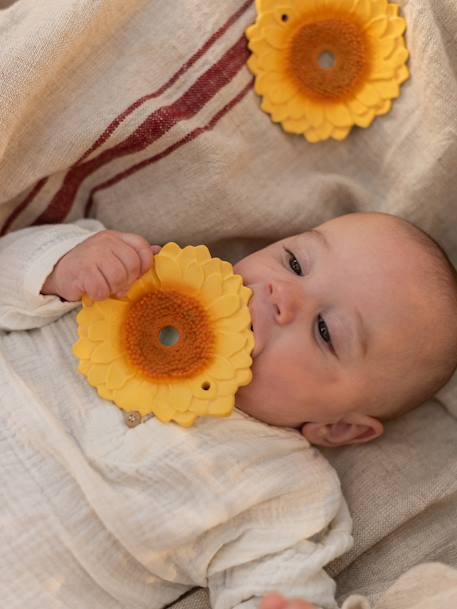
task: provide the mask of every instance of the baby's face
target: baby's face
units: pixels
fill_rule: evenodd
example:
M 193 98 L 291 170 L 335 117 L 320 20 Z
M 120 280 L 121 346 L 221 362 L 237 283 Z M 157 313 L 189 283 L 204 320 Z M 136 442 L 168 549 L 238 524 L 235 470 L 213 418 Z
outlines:
M 427 344 L 427 330 L 434 324 L 416 264 L 421 254 L 417 245 L 392 230 L 391 220 L 362 214 L 352 214 L 329 221 L 311 231 L 279 241 L 245 258 L 235 265 L 235 271 L 243 276 L 245 284 L 253 290 L 250 306 L 255 342 L 252 384 L 240 389 L 237 395 L 237 407 L 256 418 L 275 425 L 295 427 L 307 422 L 330 423 L 339 421 L 344 413 L 355 411 L 363 412 L 374 396 L 384 391 L 386 400 L 398 381 L 413 367 L 415 354 Z

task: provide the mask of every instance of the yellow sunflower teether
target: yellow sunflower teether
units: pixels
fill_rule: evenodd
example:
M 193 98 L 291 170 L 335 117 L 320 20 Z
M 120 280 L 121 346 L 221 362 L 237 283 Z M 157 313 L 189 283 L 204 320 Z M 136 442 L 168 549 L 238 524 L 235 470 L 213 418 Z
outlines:
M 155 257 L 153 267 L 133 284 L 125 299 L 112 298 L 99 302 L 83 298 L 83 307 L 77 317 L 79 338 L 72 350 L 80 361 L 79 370 L 104 399 L 111 400 L 121 409 L 131 414 L 131 420 L 154 415 L 163 422 L 173 421 L 185 427 L 191 426 L 198 416 L 228 416 L 234 408 L 236 390 L 252 380 L 251 366 L 254 341 L 248 304 L 252 291 L 243 286 L 241 276 L 234 274 L 231 263 L 212 257 L 205 246 L 188 246 L 182 249 L 176 243 L 167 243 Z
M 368 127 L 376 117 L 390 112 L 393 100 L 400 95 L 400 85 L 410 77 L 406 64 L 408 53 L 403 36 L 406 26 L 405 20 L 399 16 L 399 6 L 384 0 L 256 0 L 257 20 L 246 32 L 252 54 L 247 64 L 256 77 L 255 92 L 263 97 L 261 108 L 270 115 L 273 121 L 281 123 L 286 132 L 303 134 L 308 141 L 313 143 L 331 138 L 338 140 L 345 139 L 353 126 Z

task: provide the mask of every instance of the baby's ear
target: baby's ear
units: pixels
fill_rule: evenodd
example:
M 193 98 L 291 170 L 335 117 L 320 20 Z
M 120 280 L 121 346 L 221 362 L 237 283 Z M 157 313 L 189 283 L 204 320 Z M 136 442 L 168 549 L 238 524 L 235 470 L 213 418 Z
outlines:
M 335 447 L 353 444 L 366 443 L 382 435 L 384 430 L 383 425 L 378 419 L 358 413 L 350 413 L 335 423 L 307 423 L 302 427 L 301 431 L 304 436 L 311 444 L 328 447 Z

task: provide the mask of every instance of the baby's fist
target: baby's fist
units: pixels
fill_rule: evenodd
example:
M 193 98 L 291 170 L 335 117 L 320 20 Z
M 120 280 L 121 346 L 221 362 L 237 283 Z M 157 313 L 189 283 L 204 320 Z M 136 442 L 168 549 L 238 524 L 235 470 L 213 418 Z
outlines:
M 43 285 L 41 293 L 56 295 L 67 301 L 79 301 L 84 293 L 94 301 L 103 300 L 112 295 L 120 297 L 126 294 L 133 282 L 144 274 L 151 267 L 154 254 L 160 250 L 160 246 L 152 246 L 142 237 L 135 234 L 106 230 L 100 232 L 89 238 L 71 250 L 59 260 Z

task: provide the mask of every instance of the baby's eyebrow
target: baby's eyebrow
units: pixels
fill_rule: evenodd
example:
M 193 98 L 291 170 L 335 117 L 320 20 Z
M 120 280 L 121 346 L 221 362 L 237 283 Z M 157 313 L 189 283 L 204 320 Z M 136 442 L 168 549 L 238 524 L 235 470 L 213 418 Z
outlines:
M 307 232 L 315 237 L 325 249 L 331 251 L 331 247 L 325 235 L 317 229 L 311 229 Z

